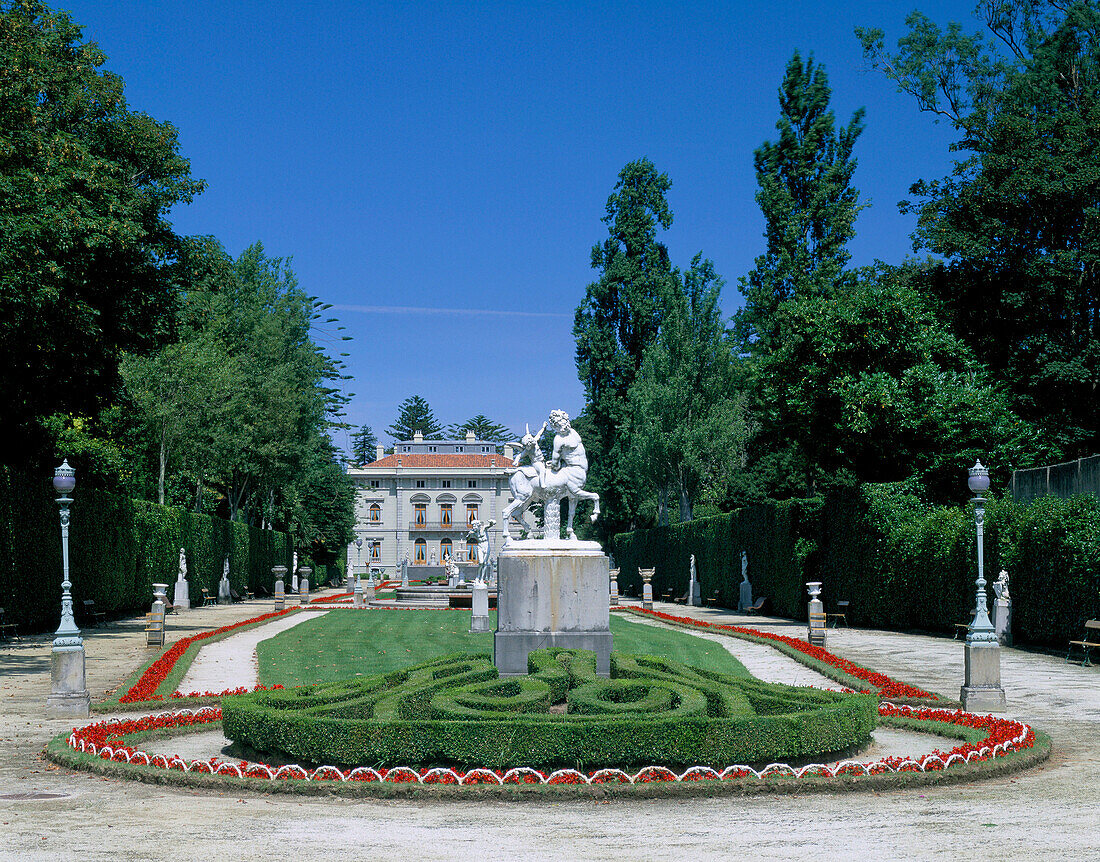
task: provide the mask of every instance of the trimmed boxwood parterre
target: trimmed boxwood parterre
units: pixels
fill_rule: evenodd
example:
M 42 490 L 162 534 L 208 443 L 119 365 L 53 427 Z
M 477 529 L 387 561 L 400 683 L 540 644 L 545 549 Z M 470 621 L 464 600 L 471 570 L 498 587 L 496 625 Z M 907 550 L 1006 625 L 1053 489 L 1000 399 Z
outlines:
M 277 753 L 297 761 L 352 766 L 393 764 L 570 767 L 632 766 L 651 763 L 694 764 L 763 763 L 844 751 L 866 743 L 877 721 L 877 701 L 873 696 L 785 686 L 693 668 L 659 657 L 612 653 L 610 680 L 596 677 L 594 654 L 586 651 L 553 649 L 532 652 L 527 676 L 500 678 L 488 655 L 453 655 L 388 674 L 286 690 L 226 697 L 222 703 L 224 732 L 231 740 L 259 751 Z

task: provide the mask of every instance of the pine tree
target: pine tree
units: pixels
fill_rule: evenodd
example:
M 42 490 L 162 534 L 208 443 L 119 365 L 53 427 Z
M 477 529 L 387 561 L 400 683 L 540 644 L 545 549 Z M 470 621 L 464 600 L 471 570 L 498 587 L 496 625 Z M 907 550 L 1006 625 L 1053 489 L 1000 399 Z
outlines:
M 461 424 L 448 426 L 447 434 L 455 439 L 464 439 L 467 433 L 472 431 L 477 439 L 502 444 L 517 440 L 517 436 L 505 426 L 494 422 L 481 413 Z
M 362 465 L 374 462 L 376 458 L 378 440 L 370 425 L 364 425 L 352 437 L 352 444 L 351 449 L 354 465 Z
M 435 418 L 434 413 L 425 399 L 417 394 L 406 399 L 399 407 L 399 415 L 393 424 L 385 429 L 387 433 L 391 435 L 395 441 L 411 440 L 417 431 L 421 432 L 425 439 L 441 439 L 443 428 Z
M 862 130 L 863 109 L 856 110 L 847 126 L 836 131 L 834 113 L 829 107 L 831 93 L 824 69 L 809 58 L 805 63 L 796 51 L 787 67 L 780 91 L 779 141 L 764 143 L 753 155 L 759 187 L 756 198 L 765 216 L 767 247 L 740 286 L 746 302 L 738 320 L 739 332 L 754 352 L 767 351 L 783 337 L 778 312 L 783 301 L 830 295 L 852 282 L 852 275 L 844 270 L 850 257 L 845 245 L 854 235 L 854 222 L 860 208 L 858 191 L 849 185 L 856 165 L 851 151 Z

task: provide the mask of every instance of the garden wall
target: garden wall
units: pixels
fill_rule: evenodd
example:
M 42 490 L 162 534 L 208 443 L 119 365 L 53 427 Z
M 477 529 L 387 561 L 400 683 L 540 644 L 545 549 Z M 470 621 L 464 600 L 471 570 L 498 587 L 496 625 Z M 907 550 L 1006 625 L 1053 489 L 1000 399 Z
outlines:
M 772 613 L 794 619 L 806 619 L 805 582 L 820 579 L 827 611 L 833 610 L 837 600 L 849 600 L 849 621 L 854 625 L 890 629 L 916 629 L 953 634 L 955 623 L 969 621 L 973 613 L 976 570 L 975 526 L 970 508 L 933 507 L 887 486 L 866 486 L 821 500 L 770 503 L 680 525 L 616 535 L 612 548 L 626 592 L 640 593 L 637 566 L 656 566 L 655 591 L 660 596 L 671 586 L 677 596 L 686 593 L 689 555 L 694 552 L 704 597 L 717 593 L 720 606 L 736 608 L 740 577 L 740 550 L 747 550 L 754 596 L 768 596 Z M 1100 499 L 1080 496 L 1066 499 L 1044 497 L 1024 506 L 1009 499 L 989 501 L 985 524 L 985 572 L 990 585 L 1002 567 L 1010 571 L 1014 642 L 1064 648 L 1069 638 L 1081 636 L 1085 619 L 1100 617 Z
M 216 594 L 226 555 L 230 562 L 230 583 L 239 592 L 261 585 L 272 588 L 271 566 L 290 563 L 290 543 L 288 535 L 179 509 L 77 488 L 71 511 L 70 544 L 70 572 L 79 623 L 83 599 L 94 599 L 97 609 L 109 614 L 134 613 L 149 609 L 153 582 L 173 585 L 177 579 L 179 548 L 186 548 L 191 602 L 200 604 L 203 585 Z M 59 620 L 61 588 L 61 547 L 58 505 L 49 480 L 24 476 L 0 467 L 0 607 L 5 607 L 9 621 L 18 622 L 21 632 L 53 628 Z

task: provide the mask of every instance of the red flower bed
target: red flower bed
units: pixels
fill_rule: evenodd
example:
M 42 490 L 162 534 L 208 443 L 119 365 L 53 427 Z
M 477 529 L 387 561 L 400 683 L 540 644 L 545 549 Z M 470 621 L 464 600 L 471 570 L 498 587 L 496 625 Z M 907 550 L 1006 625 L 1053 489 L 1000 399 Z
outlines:
M 653 610 L 632 607 L 631 612 L 637 612 L 696 628 L 733 632 L 783 643 L 808 656 L 837 668 L 847 674 L 870 683 L 877 689 L 880 697 L 893 698 L 939 700 L 937 696 L 911 685 L 894 680 L 887 675 L 869 670 L 800 639 L 745 627 L 712 623 L 691 618 L 676 616 Z
M 618 769 L 603 769 L 585 774 L 570 768 L 547 773 L 530 767 L 516 767 L 505 772 L 477 766 L 464 772 L 442 767 L 416 769 L 403 766 L 381 769 L 366 767 L 344 770 L 322 765 L 311 771 L 297 765 L 276 767 L 265 764 L 232 763 L 215 758 L 185 761 L 177 756 L 152 755 L 126 744 L 124 736 L 143 731 L 211 723 L 221 720 L 221 708 L 213 706 L 124 720 L 111 719 L 73 730 L 68 740 L 69 747 L 104 759 L 187 772 L 286 780 L 329 781 L 381 781 L 393 783 L 487 785 L 526 784 L 640 784 L 656 782 L 719 781 L 765 777 L 789 779 L 912 772 L 942 771 L 957 763 L 987 760 L 1035 746 L 1035 733 L 1028 725 L 1012 720 L 941 709 L 919 708 L 881 703 L 879 715 L 907 717 L 923 721 L 939 721 L 986 731 L 986 737 L 977 744 L 963 743 L 946 752 L 936 751 L 919 758 L 890 756 L 874 762 L 844 761 L 834 766 L 812 764 L 796 769 L 784 764 L 772 764 L 759 772 L 747 766 L 733 765 L 720 770 L 698 765 L 679 774 L 664 766 L 648 766 L 631 775 Z
M 162 700 L 163 696 L 154 694 L 179 660 L 191 645 L 202 640 L 245 626 L 281 616 L 290 613 L 293 608 L 269 613 L 203 633 L 179 640 L 147 668 L 139 680 L 119 699 L 119 703 L 132 703 Z M 207 696 L 231 693 L 244 693 L 247 689 L 241 688 L 225 692 L 214 693 L 206 692 Z M 173 695 L 179 697 L 183 695 Z

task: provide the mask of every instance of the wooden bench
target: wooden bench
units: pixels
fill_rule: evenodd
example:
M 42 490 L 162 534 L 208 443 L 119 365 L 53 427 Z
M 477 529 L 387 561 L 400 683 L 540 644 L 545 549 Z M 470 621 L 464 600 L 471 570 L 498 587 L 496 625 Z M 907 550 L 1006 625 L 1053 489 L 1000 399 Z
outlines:
M 86 620 L 91 620 L 92 627 L 98 627 L 99 622 L 106 619 L 106 613 L 95 610 L 95 602 L 91 599 L 83 599 L 84 616 Z
M 970 622 L 966 623 L 958 623 L 954 624 L 955 633 L 952 639 L 958 639 L 961 633 L 964 639 L 970 628 Z
M 754 614 L 761 611 L 767 601 L 767 597 L 760 596 L 752 606 L 743 609 L 744 612 L 750 614 Z
M 4 640 L 17 639 L 17 623 L 5 622 L 5 609 L 0 607 L 0 639 Z
M 1090 650 L 1094 648 L 1100 648 L 1100 620 L 1092 619 L 1085 622 L 1084 626 L 1085 630 L 1084 638 L 1080 640 L 1070 640 L 1066 660 L 1067 664 L 1075 647 L 1080 648 L 1082 652 L 1082 667 L 1091 666 Z
M 709 607 L 716 607 L 720 599 L 720 592 L 716 589 L 713 593 L 713 595 L 704 599 L 704 604 Z
M 158 624 L 154 624 L 154 615 L 150 613 L 145 614 L 146 622 L 145 630 L 147 638 L 147 646 L 163 646 L 165 642 L 165 633 L 166 625 L 164 620 L 157 620 Z
M 203 606 L 213 605 L 217 605 L 217 599 L 206 587 L 202 587 L 201 592 L 203 600 Z
M 808 642 L 812 645 L 819 646 L 824 648 L 826 644 L 827 622 L 827 614 L 823 613 L 809 613 L 808 620 Z
M 836 602 L 836 612 L 826 614 L 827 619 L 832 619 L 834 629 L 837 625 L 842 620 L 847 629 L 848 625 L 846 616 L 850 602 L 846 600 Z

